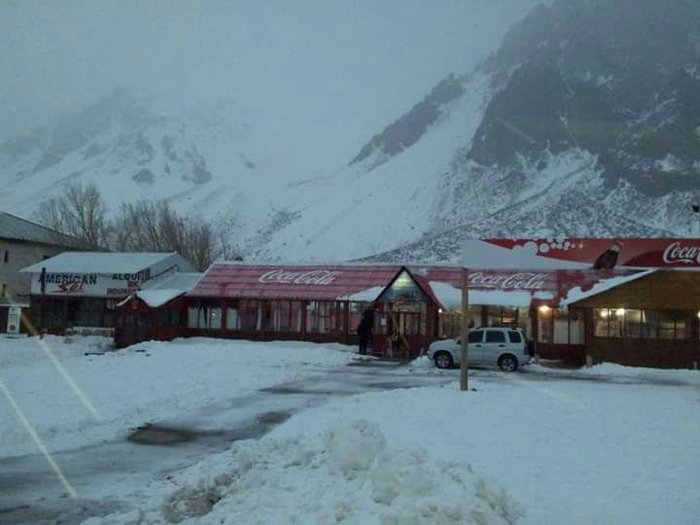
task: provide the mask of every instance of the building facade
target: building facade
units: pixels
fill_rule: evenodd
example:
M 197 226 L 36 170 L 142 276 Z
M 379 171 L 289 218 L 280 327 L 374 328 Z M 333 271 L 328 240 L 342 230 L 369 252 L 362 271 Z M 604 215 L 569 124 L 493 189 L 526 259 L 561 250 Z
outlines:
M 700 363 L 700 247 L 699 239 L 572 239 L 558 240 L 490 240 L 467 243 L 472 256 L 493 267 L 478 266 L 474 259 L 469 266 L 350 264 L 245 264 L 238 262 L 214 263 L 202 277 L 196 276 L 186 284 L 153 286 L 151 278 L 173 263 L 162 266 L 128 265 L 123 261 L 105 274 L 93 260 L 80 273 L 75 267 L 34 267 L 32 304 L 44 304 L 34 315 L 44 315 L 44 327 L 75 324 L 74 308 L 84 308 L 89 316 L 108 315 L 104 308 L 111 309 L 110 326 L 117 325 L 117 341 L 120 347 L 147 339 L 170 339 L 181 336 L 199 336 L 261 340 L 296 340 L 358 344 L 358 326 L 369 310 L 372 323 L 370 352 L 381 357 L 408 358 L 422 354 L 434 339 L 457 337 L 461 331 L 463 289 L 469 296 L 468 326 L 506 326 L 522 328 L 538 357 L 577 366 L 604 361 L 639 366 L 697 368 Z M 134 281 L 134 285 L 116 286 L 114 279 Z M 57 323 L 45 323 L 48 316 L 55 316 Z M 103 290 L 98 295 L 90 291 L 96 286 Z M 129 300 L 115 302 L 115 298 L 129 296 Z M 45 268 L 43 280 L 36 272 Z M 103 303 L 88 303 L 99 298 Z
M 14 322 L 8 323 L 9 318 L 16 316 L 17 308 L 20 312 L 29 308 L 30 282 L 29 276 L 20 272 L 22 268 L 54 256 L 64 251 L 80 249 L 82 245 L 79 240 L 59 233 L 53 230 L 9 214 L 0 212 L 0 333 L 19 329 L 20 325 Z
M 177 253 L 116 253 L 94 252 L 64 252 L 59 255 L 20 270 L 30 277 L 30 317 L 36 328 L 52 333 L 63 333 L 66 329 L 85 328 L 114 328 L 116 321 L 116 305 L 148 283 L 167 278 L 176 273 L 195 271 L 194 267 Z

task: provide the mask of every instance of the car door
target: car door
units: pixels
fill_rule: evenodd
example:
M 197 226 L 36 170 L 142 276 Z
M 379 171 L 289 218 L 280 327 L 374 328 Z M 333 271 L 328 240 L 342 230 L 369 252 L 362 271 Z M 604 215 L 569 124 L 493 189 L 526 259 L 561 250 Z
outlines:
M 484 342 L 482 346 L 482 359 L 486 364 L 495 366 L 497 363 L 499 354 L 507 349 L 507 342 L 505 330 L 495 329 L 486 329 Z
M 469 364 L 482 364 L 484 359 L 483 352 L 483 344 L 484 330 L 478 329 L 469 332 L 468 343 L 468 360 Z

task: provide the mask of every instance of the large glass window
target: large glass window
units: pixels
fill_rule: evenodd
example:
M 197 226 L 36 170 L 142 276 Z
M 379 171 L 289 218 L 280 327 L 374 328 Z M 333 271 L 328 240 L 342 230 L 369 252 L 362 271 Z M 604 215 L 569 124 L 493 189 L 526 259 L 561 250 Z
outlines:
M 345 303 L 338 301 L 310 301 L 307 306 L 307 331 L 311 333 L 339 333 L 344 331 Z
M 270 301 L 270 317 L 269 330 L 279 332 L 301 332 L 301 303 L 298 301 Z
M 261 302 L 257 300 L 240 300 L 237 314 L 239 323 L 237 328 L 243 331 L 257 331 L 261 330 L 262 317 L 261 314 Z
M 222 320 L 222 310 L 220 306 L 212 303 L 201 303 L 192 305 L 188 309 L 188 328 L 211 329 L 220 329 Z
M 606 308 L 594 310 L 594 333 L 596 337 L 607 338 L 630 338 L 680 340 L 690 338 L 690 325 L 691 313 L 685 311 L 663 310 L 659 311 L 619 308 L 615 309 Z
M 553 344 L 584 344 L 584 326 L 583 315 L 579 312 L 575 310 L 559 309 L 552 309 L 553 325 Z
M 487 309 L 487 326 L 506 326 L 515 327 L 519 326 L 519 309 L 514 307 L 488 306 Z
M 462 314 L 461 310 L 457 309 L 453 310 L 442 310 L 439 315 L 439 338 L 455 338 L 459 336 L 461 332 Z M 480 307 L 472 307 L 469 311 L 469 321 L 468 326 L 472 328 L 481 324 L 481 322 L 476 322 L 475 319 L 480 319 Z

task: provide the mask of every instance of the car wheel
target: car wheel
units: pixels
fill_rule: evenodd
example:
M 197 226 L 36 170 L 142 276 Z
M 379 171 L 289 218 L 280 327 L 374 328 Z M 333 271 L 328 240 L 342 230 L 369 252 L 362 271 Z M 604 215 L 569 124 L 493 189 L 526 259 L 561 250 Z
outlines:
M 442 351 L 438 352 L 434 355 L 434 361 L 437 367 L 443 369 L 451 368 L 454 364 L 454 361 L 452 357 L 449 352 Z
M 507 354 L 500 357 L 498 361 L 498 365 L 500 369 L 506 372 L 512 372 L 517 370 L 518 366 L 518 362 L 516 357 L 512 355 Z

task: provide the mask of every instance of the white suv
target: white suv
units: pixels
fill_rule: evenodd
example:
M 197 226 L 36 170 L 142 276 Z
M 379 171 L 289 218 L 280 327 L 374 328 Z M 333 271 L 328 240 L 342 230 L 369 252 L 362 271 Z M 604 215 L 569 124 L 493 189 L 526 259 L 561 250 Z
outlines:
M 478 365 L 497 366 L 502 370 L 509 372 L 515 371 L 520 366 L 529 363 L 530 357 L 524 335 L 521 329 L 504 327 L 482 327 L 469 330 L 468 347 L 468 357 L 469 365 Z M 460 338 L 435 341 L 429 346 L 428 355 L 438 368 L 450 368 L 459 363 L 460 349 Z

